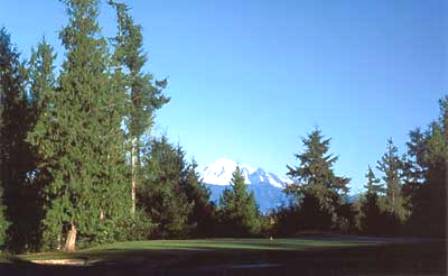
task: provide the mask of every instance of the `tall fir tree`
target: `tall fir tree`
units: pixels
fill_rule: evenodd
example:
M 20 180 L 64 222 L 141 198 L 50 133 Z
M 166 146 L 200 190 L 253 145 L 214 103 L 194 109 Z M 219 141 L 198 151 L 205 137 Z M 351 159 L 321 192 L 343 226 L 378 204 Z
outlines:
M 261 220 L 258 208 L 254 196 L 253 192 L 248 192 L 244 177 L 239 167 L 238 166 L 232 176 L 230 188 L 226 188 L 220 198 L 220 206 L 219 204 L 221 220 L 224 225 L 224 235 L 233 236 L 250 236 L 259 234 L 261 226 Z
M 384 183 L 386 187 L 386 204 L 389 211 L 399 219 L 403 222 L 409 214 L 405 207 L 405 200 L 402 193 L 402 175 L 403 165 L 402 161 L 398 155 L 398 149 L 393 143 L 392 139 L 388 139 L 386 152 L 378 163 L 377 167 L 383 174 L 382 178 Z
M 300 167 L 295 167 L 287 166 L 289 176 L 296 180 L 295 185 L 296 188 L 300 187 L 306 189 L 313 188 L 332 191 L 338 193 L 346 193 L 348 190 L 347 185 L 350 180 L 349 178 L 336 176 L 332 168 L 338 157 L 328 153 L 331 139 L 325 139 L 320 130 L 317 129 L 312 131 L 307 138 L 301 139 L 306 149 L 303 153 L 294 155 L 300 162 Z
M 338 223 L 338 210 L 343 203 L 343 197 L 348 191 L 349 178 L 337 176 L 333 170 L 333 166 L 338 158 L 332 154 L 328 154 L 330 142 L 330 139 L 325 139 L 320 130 L 316 129 L 309 134 L 307 138 L 302 139 L 305 149 L 302 153 L 294 155 L 301 164 L 297 167 L 287 166 L 289 172 L 287 173 L 295 182 L 286 188 L 286 193 L 296 197 L 296 202 L 299 206 L 303 224 L 308 228 L 317 228 L 321 230 L 328 230 L 335 227 Z
M 143 37 L 140 25 L 135 24 L 133 19 L 129 14 L 129 9 L 126 4 L 113 1 L 108 2 L 116 9 L 118 25 L 118 33 L 114 40 L 115 46 L 114 61 L 118 67 L 122 68 L 122 72 L 127 72 L 124 77 L 124 91 L 129 101 L 127 106 L 126 119 L 126 123 L 127 135 L 131 145 L 130 153 L 131 165 L 131 198 L 132 202 L 131 213 L 135 213 L 136 199 L 136 190 L 138 185 L 141 165 L 141 148 L 142 136 L 148 133 L 153 124 L 155 111 L 160 108 L 170 100 L 161 91 L 166 87 L 167 83 L 166 79 L 161 81 L 155 81 L 152 75 L 144 72 L 143 67 L 147 61 L 147 57 L 143 52 Z
M 26 92 L 26 70 L 25 65 L 20 62 L 18 52 L 12 44 L 9 35 L 3 27 L 0 31 L 0 113 L 0 180 L 3 187 L 3 201 L 6 207 L 6 219 L 11 222 L 7 231 L 8 236 L 7 245 L 10 250 L 15 251 L 22 251 L 28 249 L 31 245 L 32 241 L 30 233 L 31 231 L 27 215 L 31 203 L 26 200 L 23 195 L 27 192 L 28 187 L 32 179 L 32 174 L 28 173 L 33 169 L 33 162 L 31 146 L 25 140 L 27 132 L 31 126 L 32 120 L 32 111 L 30 105 L 30 99 Z
M 120 126 L 123 113 L 123 97 L 116 85 L 111 79 L 110 62 L 105 40 L 101 37 L 96 19 L 98 15 L 98 0 L 65 0 L 69 17 L 69 23 L 59 34 L 67 53 L 58 82 L 56 91 L 51 91 L 39 96 L 49 99 L 41 113 L 33 130 L 29 135 L 29 139 L 37 148 L 41 161 L 39 165 L 47 170 L 51 176 L 51 181 L 45 189 L 45 195 L 48 200 L 44 224 L 45 228 L 44 237 L 47 245 L 51 247 L 60 246 L 61 239 L 65 238 L 64 250 L 73 251 L 80 236 L 85 242 L 97 242 L 112 239 L 115 222 L 123 217 L 122 210 L 130 207 L 130 201 L 123 199 L 122 194 L 128 190 L 125 185 L 126 179 L 126 168 L 123 148 L 124 138 Z

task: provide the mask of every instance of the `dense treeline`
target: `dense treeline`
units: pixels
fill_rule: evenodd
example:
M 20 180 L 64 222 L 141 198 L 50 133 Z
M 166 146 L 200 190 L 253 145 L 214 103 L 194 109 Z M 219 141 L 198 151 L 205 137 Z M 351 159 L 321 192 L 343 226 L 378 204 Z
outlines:
M 278 210 L 272 215 L 276 220 L 275 232 L 280 235 L 292 235 L 300 232 L 315 231 L 325 232 L 330 231 L 357 233 L 372 235 L 406 235 L 440 237 L 446 237 L 446 215 L 448 152 L 448 95 L 440 100 L 440 118 L 429 124 L 426 130 L 416 129 L 410 132 L 406 153 L 400 156 L 391 138 L 387 142 L 386 151 L 377 163 L 376 169 L 381 173 L 381 178 L 377 178 L 371 167 L 367 167 L 365 193 L 353 201 L 348 200 L 347 191 L 348 178 L 335 176 L 332 166 L 338 158 L 328 153 L 330 140 L 323 137 L 320 130 L 316 130 L 303 140 L 304 152 L 295 155 L 299 162 L 299 167 L 288 167 L 293 183 L 286 188 L 286 192 L 293 195 L 295 200 L 291 206 Z
M 269 214 L 260 213 L 253 194 L 248 192 L 240 168 L 234 172 L 231 185 L 224 191 L 217 205 L 210 201 L 210 193 L 200 179 L 195 161 L 188 161 L 181 146 L 171 144 L 166 137 L 154 138 L 151 133 L 156 111 L 171 100 L 164 93 L 167 79 L 157 80 L 143 69 L 147 59 L 143 50 L 141 26 L 135 23 L 126 4 L 108 0 L 109 7 L 117 14 L 116 36 L 109 41 L 101 34 L 97 19 L 99 0 L 65 0 L 69 21 L 59 34 L 65 53 L 60 71 L 56 73 L 54 48 L 43 39 L 32 51 L 29 60 L 22 60 L 6 29 L 0 29 L 0 245 L 12 252 L 60 249 L 69 251 L 98 243 L 136 239 L 229 236 L 237 237 L 294 235 L 308 231 L 352 233 L 375 235 L 420 235 L 440 237 L 446 234 L 446 194 L 448 158 L 448 96 L 440 100 L 441 116 L 425 130 L 411 130 L 406 154 L 399 156 L 397 147 L 389 139 L 385 152 L 376 166 L 382 177 L 378 179 L 372 168 L 368 167 L 364 194 L 355 201 L 348 200 L 349 178 L 336 175 L 333 169 L 337 157 L 330 153 L 330 138 L 325 138 L 320 130 L 315 130 L 302 140 L 304 150 L 296 155 L 298 166 L 287 166 L 292 182 L 285 190 L 292 200 L 291 204 Z

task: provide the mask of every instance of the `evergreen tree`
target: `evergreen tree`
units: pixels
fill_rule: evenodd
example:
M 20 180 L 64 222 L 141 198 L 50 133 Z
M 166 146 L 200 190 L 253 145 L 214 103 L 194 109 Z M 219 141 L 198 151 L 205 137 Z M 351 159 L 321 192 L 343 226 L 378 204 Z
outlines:
M 438 237 L 446 237 L 446 211 L 447 207 L 446 202 L 448 177 L 447 173 L 448 163 L 448 132 L 447 128 L 448 116 L 448 95 L 440 100 L 440 110 L 441 115 L 439 120 L 431 124 L 429 129 L 425 133 L 425 149 L 423 152 L 423 157 L 421 163 L 425 164 L 424 182 L 420 186 L 413 198 L 414 211 L 410 219 L 409 225 L 411 228 L 410 233 Z M 431 225 L 431 227 L 426 226 Z
M 45 168 L 38 168 L 39 157 L 36 148 L 32 147 L 28 157 L 33 163 L 28 172 L 29 179 L 28 184 L 23 187 L 20 193 L 20 197 L 15 200 L 27 203 L 22 205 L 23 211 L 19 219 L 23 227 L 22 232 L 19 239 L 27 241 L 26 248 L 32 250 L 37 251 L 41 248 L 42 228 L 42 221 L 44 214 L 44 207 L 43 188 L 49 181 L 49 175 Z M 47 103 L 46 95 L 55 88 L 55 84 L 54 67 L 53 63 L 56 57 L 53 53 L 53 49 L 44 39 L 38 44 L 37 49 L 32 49 L 31 56 L 27 66 L 28 88 L 27 94 L 29 98 L 29 112 L 30 119 L 28 129 L 33 129 L 40 112 Z
M 260 216 L 253 192 L 249 193 L 245 184 L 245 180 L 239 167 L 238 166 L 232 176 L 231 184 L 231 188 L 226 188 L 220 198 L 220 206 L 221 218 L 224 225 L 224 234 L 234 236 L 249 236 L 258 234 L 260 230 Z
M 414 204 L 416 200 L 415 198 L 426 181 L 426 176 L 428 169 L 428 165 L 424 158 L 427 154 L 427 142 L 429 134 L 423 132 L 418 128 L 409 133 L 410 140 L 406 143 L 407 147 L 407 152 L 403 159 L 403 180 L 402 193 L 406 203 L 406 207 L 411 213 L 415 211 L 415 207 Z
M 216 222 L 215 213 L 215 207 L 210 200 L 210 192 L 206 186 L 200 181 L 200 176 L 196 170 L 197 166 L 196 162 L 194 160 L 187 166 L 184 179 L 181 184 L 186 195 L 188 202 L 192 203 L 193 207 L 189 216 L 189 224 L 193 226 L 192 233 L 193 237 L 205 237 L 214 235 L 214 226 Z
M 155 110 L 159 109 L 170 100 L 162 94 L 162 90 L 166 87 L 167 80 L 153 81 L 153 75 L 143 72 L 143 67 L 147 61 L 147 57 L 143 52 L 143 40 L 141 26 L 134 23 L 133 19 L 129 14 L 129 10 L 126 4 L 113 1 L 108 2 L 116 9 L 118 25 L 118 33 L 115 39 L 115 46 L 114 61 L 124 72 L 128 72 L 124 78 L 124 89 L 129 101 L 126 113 L 126 126 L 131 144 L 131 192 L 132 206 L 131 213 L 135 213 L 135 197 L 140 167 L 141 141 L 142 136 L 149 131 L 153 124 Z
M 369 165 L 367 174 L 364 176 L 367 178 L 367 182 L 365 186 L 363 187 L 366 189 L 366 193 L 369 194 L 381 194 L 385 192 L 384 185 L 380 183 L 380 179 L 377 178 L 374 173 L 371 167 Z
M 7 230 L 8 238 L 8 247 L 13 251 L 22 251 L 30 247 L 32 242 L 30 234 L 31 230 L 27 215 L 31 203 L 24 199 L 24 195 L 32 179 L 32 174 L 28 173 L 33 169 L 33 162 L 31 147 L 25 140 L 27 131 L 29 130 L 32 120 L 30 102 L 26 92 L 26 71 L 25 67 L 19 60 L 19 53 L 12 45 L 9 35 L 3 27 L 0 31 L 0 152 L 0 181 L 3 188 L 3 201 L 6 208 L 5 218 L 11 222 Z M 5 223 L 0 223 L 4 227 Z
M 403 167 L 402 162 L 398 155 L 398 149 L 393 143 L 392 139 L 388 139 L 387 148 L 386 153 L 382 157 L 378 164 L 377 168 L 384 174 L 383 179 L 384 183 L 386 187 L 386 202 L 388 210 L 392 214 L 398 218 L 403 222 L 408 215 L 408 212 L 405 208 L 405 202 L 404 198 L 402 194 L 402 171 Z
M 99 27 L 96 20 L 98 13 L 96 0 L 66 0 L 69 22 L 59 35 L 67 51 L 56 91 L 50 90 L 39 96 L 48 100 L 40 114 L 34 129 L 29 135 L 29 139 L 37 148 L 41 160 L 39 166 L 45 168 L 51 176 L 51 181 L 45 189 L 45 196 L 48 200 L 44 224 L 45 228 L 44 237 L 48 247 L 60 246 L 61 239 L 65 236 L 65 250 L 70 251 L 74 250 L 79 236 L 86 242 L 97 242 L 113 239 L 115 225 L 123 216 L 122 212 L 127 205 L 130 209 L 130 202 L 122 198 L 122 194 L 128 190 L 125 185 L 126 171 L 123 147 L 123 134 L 120 128 L 123 113 L 122 96 L 112 80 L 109 70 L 110 64 L 105 41 L 99 34 Z
M 300 206 L 300 217 L 304 228 L 314 228 L 322 230 L 326 230 L 336 227 L 340 218 L 338 218 L 337 211 L 343 202 L 342 195 L 346 194 L 348 190 L 347 185 L 351 179 L 344 177 L 336 176 L 333 170 L 333 166 L 338 158 L 332 154 L 328 154 L 330 139 L 326 139 L 322 136 L 321 131 L 317 129 L 310 133 L 308 137 L 302 140 L 306 150 L 300 154 L 294 156 L 300 161 L 300 165 L 296 167 L 287 166 L 289 170 L 288 174 L 295 182 L 286 188 L 286 193 L 296 196 L 296 203 Z
M 189 202 L 182 183 L 184 183 L 186 174 L 186 164 L 184 158 L 184 153 L 180 147 L 174 147 L 168 142 L 166 136 L 159 139 L 152 139 L 150 147 L 150 155 L 143 159 L 142 181 L 141 186 L 137 192 L 137 201 L 138 205 L 152 220 L 157 226 L 156 231 L 152 236 L 163 238 L 179 238 L 187 236 L 193 227 L 189 224 L 189 216 L 193 207 L 194 203 Z
M 54 91 L 56 83 L 56 78 L 54 72 L 54 62 L 56 58 L 53 47 L 47 43 L 44 37 L 41 42 L 38 44 L 37 49 L 33 49 L 29 63 L 28 70 L 28 77 L 30 85 L 30 94 L 34 117 L 38 118 L 40 111 L 45 110 L 48 103 L 47 95 L 53 91 Z
M 409 133 L 410 140 L 406 143 L 407 147 L 407 152 L 406 157 L 404 161 L 404 170 L 405 184 L 414 185 L 422 184 L 424 181 L 426 172 L 428 168 L 428 164 L 425 160 L 425 156 L 427 155 L 427 136 L 429 135 L 424 133 L 418 128 Z
M 381 210 L 378 198 L 379 198 L 379 194 L 384 192 L 383 186 L 378 178 L 376 178 L 370 166 L 369 166 L 367 174 L 366 173 L 367 182 L 365 186 L 366 190 L 365 196 L 362 201 L 361 210 L 362 215 L 361 218 L 361 230 L 365 233 L 370 234 L 377 235 L 382 234 L 385 221 L 385 217 L 383 215 L 383 211 Z

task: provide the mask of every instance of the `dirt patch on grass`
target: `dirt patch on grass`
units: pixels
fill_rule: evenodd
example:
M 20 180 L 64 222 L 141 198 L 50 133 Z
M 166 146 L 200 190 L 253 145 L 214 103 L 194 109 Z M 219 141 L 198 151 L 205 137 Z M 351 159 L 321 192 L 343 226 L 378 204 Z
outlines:
M 77 259 L 73 258 L 71 259 L 49 259 L 31 260 L 32 263 L 43 265 L 49 265 L 76 266 L 85 266 L 92 265 L 97 262 L 99 261 L 97 260 L 91 260 L 79 258 Z

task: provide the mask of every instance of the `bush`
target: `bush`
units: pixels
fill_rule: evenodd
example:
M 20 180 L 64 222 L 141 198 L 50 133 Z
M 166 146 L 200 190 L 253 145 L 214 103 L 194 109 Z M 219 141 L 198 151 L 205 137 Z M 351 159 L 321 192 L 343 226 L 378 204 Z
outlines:
M 134 216 L 130 216 L 126 218 L 119 222 L 115 231 L 114 232 L 114 238 L 116 241 L 139 240 L 145 240 L 151 238 L 153 232 L 156 226 L 156 225 L 152 223 L 151 219 L 142 211 L 136 209 Z

